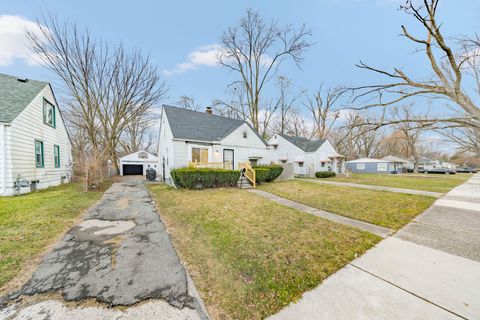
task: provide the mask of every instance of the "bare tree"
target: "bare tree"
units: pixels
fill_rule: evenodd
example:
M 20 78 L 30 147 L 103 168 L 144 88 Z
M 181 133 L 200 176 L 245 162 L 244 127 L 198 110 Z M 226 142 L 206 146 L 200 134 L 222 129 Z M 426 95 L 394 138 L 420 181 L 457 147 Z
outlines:
M 196 102 L 194 98 L 195 97 L 189 96 L 183 95 L 183 97 L 182 95 L 177 103 L 181 108 L 194 111 L 198 111 L 201 109 L 201 105 Z
M 420 138 L 422 133 L 426 128 L 413 122 L 407 122 L 399 121 L 395 126 L 396 131 L 400 132 L 401 134 L 399 137 L 403 147 L 404 155 L 408 158 L 412 158 L 414 163 L 413 171 L 416 173 L 418 172 L 418 164 L 420 155 L 418 150 Z M 393 112 L 393 118 L 401 120 L 404 119 L 410 119 L 415 120 L 417 117 L 419 121 L 428 117 L 428 111 L 424 117 L 414 116 L 410 106 L 404 106 L 400 108 L 395 108 Z
M 240 119 L 246 121 L 248 120 L 248 106 L 246 100 L 246 96 L 245 92 L 242 87 L 238 84 L 230 86 L 227 90 L 227 93 L 229 97 L 229 101 L 225 100 L 217 99 L 213 100 L 212 103 L 214 109 L 217 114 L 227 117 L 235 119 Z
M 249 9 L 241 20 L 239 26 L 229 28 L 221 37 L 223 49 L 218 56 L 218 62 L 227 69 L 232 71 L 240 78 L 232 84 L 240 84 L 239 88 L 245 92 L 246 104 L 248 108 L 246 116 L 256 130 L 260 129 L 261 94 L 266 84 L 276 73 L 283 62 L 288 59 L 292 60 L 298 66 L 302 62 L 304 51 L 312 45 L 305 39 L 312 34 L 304 25 L 298 29 L 294 29 L 291 25 L 279 26 L 276 21 L 265 22 L 257 11 Z
M 458 147 L 457 152 L 460 153 L 471 153 L 476 156 L 480 158 L 480 129 L 471 127 L 469 128 L 448 128 L 437 131 L 444 136 L 447 141 L 455 143 Z
M 314 128 L 316 137 L 320 139 L 327 138 L 333 127 L 340 115 L 340 109 L 338 105 L 340 98 L 345 94 L 346 90 L 342 88 L 329 88 L 324 97 L 322 90 L 322 85 L 314 94 L 312 97 L 308 97 L 304 103 L 305 107 L 310 111 L 314 122 L 315 128 Z
M 292 120 L 291 117 L 291 111 L 293 111 L 294 105 L 298 99 L 300 95 L 292 96 L 290 93 L 291 84 L 291 80 L 285 76 L 281 75 L 276 78 L 276 85 L 278 89 L 278 96 L 275 100 L 275 110 L 277 114 L 275 118 L 274 124 L 272 130 L 276 133 L 285 134 Z
M 120 142 L 122 149 L 122 153 L 127 154 L 135 152 L 141 150 L 148 150 L 153 144 L 151 136 L 152 136 L 151 130 L 152 126 L 152 120 L 150 117 L 146 117 L 143 120 L 133 121 L 126 126 L 122 135 Z
M 457 106 L 456 113 L 451 116 L 438 116 L 434 119 L 423 120 L 425 123 L 432 120 L 458 126 L 480 127 L 480 107 L 473 101 L 478 101 L 479 92 L 469 92 L 466 87 L 464 79 L 465 74 L 469 72 L 478 75 L 478 69 L 476 63 L 480 49 L 478 37 L 473 39 L 465 37 L 462 41 L 464 50 L 459 52 L 454 52 L 451 45 L 447 43 L 440 24 L 437 20 L 437 11 L 440 0 L 422 0 L 418 6 L 417 1 L 407 0 L 401 9 L 413 17 L 426 32 L 426 37 L 414 36 L 406 27 L 402 25 L 402 34 L 409 40 L 423 49 L 432 72 L 431 78 L 427 80 L 421 79 L 416 79 L 405 71 L 398 67 L 390 71 L 373 67 L 361 62 L 358 67 L 380 74 L 392 80 L 386 84 L 372 85 L 355 88 L 359 93 L 355 98 L 370 97 L 374 94 L 378 97 L 378 101 L 366 103 L 362 108 L 387 107 L 417 96 L 427 96 L 433 98 L 445 99 L 452 102 Z M 475 99 L 470 98 L 471 93 L 475 94 Z
M 298 110 L 293 109 L 292 111 L 291 109 L 290 115 L 291 121 L 290 121 L 287 129 L 286 134 L 293 136 L 297 136 L 302 137 L 309 139 L 311 139 L 313 135 L 311 130 L 305 120 L 301 114 Z
M 39 57 L 45 66 L 51 70 L 62 81 L 69 96 L 67 106 L 69 110 L 69 120 L 73 122 L 76 127 L 81 128 L 88 138 L 92 154 L 102 157 L 108 157 L 118 171 L 118 161 L 117 153 L 122 135 L 128 126 L 138 121 L 143 122 L 145 117 L 166 92 L 165 83 L 160 80 L 158 70 L 150 64 L 150 60 L 139 51 L 128 53 L 121 44 L 116 46 L 112 49 L 107 43 L 95 41 L 87 30 L 82 31 L 75 24 L 61 23 L 52 15 L 42 21 L 37 20 L 41 34 L 29 32 L 28 37 L 30 46 L 35 55 Z

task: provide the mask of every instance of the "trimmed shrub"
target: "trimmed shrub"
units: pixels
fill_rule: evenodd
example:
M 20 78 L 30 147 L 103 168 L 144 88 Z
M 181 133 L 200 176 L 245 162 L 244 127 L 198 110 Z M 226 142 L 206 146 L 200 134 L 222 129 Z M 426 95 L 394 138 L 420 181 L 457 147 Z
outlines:
M 335 172 L 327 171 L 319 171 L 321 172 L 316 172 L 315 174 L 316 178 L 326 178 L 335 177 Z
M 207 188 L 230 187 L 235 187 L 240 176 L 240 172 L 236 170 L 210 169 L 181 168 L 179 169 L 173 169 L 171 172 L 172 179 L 177 187 L 189 189 L 198 188 Z
M 261 183 L 266 181 L 270 174 L 270 169 L 265 167 L 254 167 L 253 169 L 255 172 L 256 176 L 256 183 L 261 184 Z
M 254 168 L 265 168 L 270 170 L 269 174 L 266 179 L 265 182 L 271 182 L 278 178 L 280 176 L 284 169 L 281 165 L 261 165 Z

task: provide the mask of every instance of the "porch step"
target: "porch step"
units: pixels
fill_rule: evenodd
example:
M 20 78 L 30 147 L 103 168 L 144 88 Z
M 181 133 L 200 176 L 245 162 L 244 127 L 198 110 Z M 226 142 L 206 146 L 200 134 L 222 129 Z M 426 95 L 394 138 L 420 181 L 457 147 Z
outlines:
M 246 177 L 242 175 L 238 181 L 237 183 L 237 187 L 243 189 L 249 189 L 254 187 L 250 184 L 250 182 Z

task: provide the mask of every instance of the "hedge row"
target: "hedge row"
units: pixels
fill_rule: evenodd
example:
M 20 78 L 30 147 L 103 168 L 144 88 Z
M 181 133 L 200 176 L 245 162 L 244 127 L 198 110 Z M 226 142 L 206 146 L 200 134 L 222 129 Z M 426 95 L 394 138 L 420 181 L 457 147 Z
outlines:
M 335 172 L 327 171 L 319 171 L 321 172 L 316 172 L 315 174 L 316 178 L 326 178 L 335 177 Z
M 189 189 L 198 188 L 235 187 L 240 176 L 240 172 L 236 170 L 210 169 L 181 168 L 179 169 L 174 169 L 170 172 L 176 186 L 180 188 L 185 188 Z
M 256 174 L 256 183 L 268 182 L 272 182 L 280 176 L 284 169 L 282 166 L 278 165 L 262 165 L 264 166 L 259 166 L 252 168 L 255 170 Z

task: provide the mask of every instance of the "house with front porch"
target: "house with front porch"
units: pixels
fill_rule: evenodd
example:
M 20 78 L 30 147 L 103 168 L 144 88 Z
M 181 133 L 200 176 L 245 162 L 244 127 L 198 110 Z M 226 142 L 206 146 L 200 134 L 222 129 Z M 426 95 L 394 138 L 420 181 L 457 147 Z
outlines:
M 268 141 L 271 148 L 271 153 L 272 161 L 283 164 L 292 163 L 294 167 L 294 171 L 295 175 L 313 177 L 317 171 L 331 171 L 342 175 L 345 171 L 344 161 L 345 157 L 339 154 L 328 139 L 310 140 L 302 137 L 294 136 L 290 136 L 283 134 L 277 133 Z
M 271 160 L 269 147 L 265 140 L 245 121 L 214 115 L 211 108 L 207 108 L 205 112 L 200 112 L 164 105 L 161 112 L 158 152 L 159 169 L 158 173 L 163 180 L 171 179 L 170 171 L 175 168 L 179 168 L 188 166 L 232 169 L 236 170 L 240 169 L 240 164 L 249 161 L 253 166 L 263 164 L 270 164 Z

